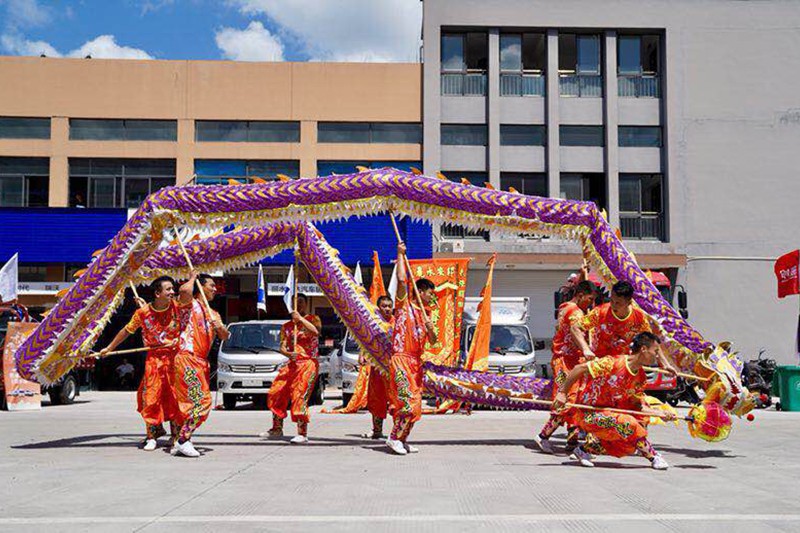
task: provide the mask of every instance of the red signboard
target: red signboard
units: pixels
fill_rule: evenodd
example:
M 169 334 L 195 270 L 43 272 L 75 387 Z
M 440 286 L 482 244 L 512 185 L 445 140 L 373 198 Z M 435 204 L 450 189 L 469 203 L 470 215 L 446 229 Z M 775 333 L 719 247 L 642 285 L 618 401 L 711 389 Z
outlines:
M 800 250 L 796 250 L 779 257 L 774 266 L 774 269 L 778 284 L 778 297 L 782 298 L 788 295 L 796 294 L 800 294 Z

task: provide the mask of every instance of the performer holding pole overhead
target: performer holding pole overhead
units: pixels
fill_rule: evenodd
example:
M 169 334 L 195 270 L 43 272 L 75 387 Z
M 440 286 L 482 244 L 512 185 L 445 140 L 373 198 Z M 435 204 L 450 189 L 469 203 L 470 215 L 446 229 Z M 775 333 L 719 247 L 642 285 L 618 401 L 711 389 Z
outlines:
M 131 334 L 141 328 L 143 341 L 148 350 L 146 355 L 144 373 L 137 394 L 137 409 L 146 423 L 146 436 L 143 446 L 144 451 L 156 450 L 158 438 L 166 434 L 162 423 L 169 420 L 173 441 L 176 436 L 181 418 L 175 396 L 173 377 L 174 360 L 179 348 L 179 338 L 183 328 L 180 305 L 188 309 L 192 302 L 191 287 L 187 293 L 181 293 L 178 303 L 175 299 L 175 282 L 169 276 L 162 276 L 150 283 L 155 299 L 148 305 L 140 298 L 134 288 L 134 295 L 139 307 L 128 324 L 116 335 L 109 345 L 98 353 L 98 357 L 108 356 Z
M 182 298 L 185 293 L 193 294 L 192 305 L 186 319 L 187 323 L 181 335 L 180 347 L 175 359 L 174 372 L 175 389 L 181 416 L 181 426 L 178 438 L 170 453 L 190 457 L 199 457 L 200 453 L 194 447 L 191 441 L 191 437 L 200 425 L 207 419 L 212 407 L 212 400 L 210 390 L 210 370 L 207 358 L 215 336 L 224 341 L 231 335 L 222 322 L 220 315 L 210 307 L 209 302 L 213 300 L 217 292 L 216 286 L 212 277 L 206 274 L 199 274 L 193 269 L 191 259 L 178 235 L 178 241 L 187 265 L 192 271 L 190 278 L 180 288 Z
M 650 461 L 653 469 L 666 470 L 669 464 L 656 452 L 648 439 L 647 424 L 649 416 L 657 416 L 669 421 L 676 418 L 674 413 L 652 409 L 646 404 L 644 391 L 647 380 L 643 366 L 656 363 L 660 352 L 659 337 L 649 332 L 636 334 L 631 344 L 629 354 L 597 358 L 577 365 L 558 388 L 553 406 L 588 434 L 586 443 L 576 448 L 574 454 L 582 466 L 592 467 L 592 454 L 621 457 L 638 453 Z M 592 410 L 575 407 L 564 412 L 563 407 L 567 403 L 569 389 L 582 378 L 586 378 L 576 395 L 577 403 L 599 408 L 611 408 L 606 410 Z M 642 415 L 615 412 L 610 409 L 640 411 Z
M 295 268 L 292 283 L 293 300 L 292 319 L 281 326 L 280 337 L 280 352 L 289 358 L 289 362 L 279 372 L 268 393 L 268 405 L 273 414 L 272 428 L 260 434 L 261 438 L 283 438 L 283 423 L 287 415 L 287 409 L 291 402 L 291 418 L 297 425 L 297 435 L 290 440 L 294 444 L 308 444 L 308 429 L 309 417 L 308 402 L 314 387 L 319 370 L 318 350 L 321 321 L 319 317 L 310 313 L 308 297 L 303 294 L 298 294 L 296 283 L 297 268 Z M 296 257 L 295 266 L 299 267 Z
M 414 425 L 422 416 L 422 357 L 426 340 L 436 343 L 436 332 L 425 310 L 425 306 L 433 304 L 435 297 L 435 285 L 429 280 L 424 278 L 414 281 L 406 255 L 406 246 L 401 240 L 393 215 L 389 214 L 398 239 L 397 272 L 398 285 L 396 298 L 395 321 L 392 337 L 392 354 L 390 364 L 390 397 L 394 422 L 390 438 L 386 442 L 392 452 L 399 455 L 410 453 L 416 453 L 419 449 L 408 444 L 407 440 Z M 409 279 L 416 298 L 416 305 L 411 302 L 406 290 Z

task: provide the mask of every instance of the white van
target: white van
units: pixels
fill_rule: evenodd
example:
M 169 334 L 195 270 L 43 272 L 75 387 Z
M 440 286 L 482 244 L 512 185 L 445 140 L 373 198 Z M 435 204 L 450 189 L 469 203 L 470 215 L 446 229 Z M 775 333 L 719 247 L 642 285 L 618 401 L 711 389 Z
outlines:
M 493 297 L 491 301 L 492 327 L 490 341 L 489 372 L 525 377 L 536 377 L 535 348 L 527 325 L 529 301 L 529 297 Z M 478 316 L 477 306 L 483 298 L 477 297 L 466 297 L 462 325 L 462 348 L 461 361 L 464 362 L 473 336 Z
M 359 371 L 360 348 L 348 329 L 342 342 L 339 353 L 342 378 L 341 382 L 342 398 L 342 404 L 347 405 L 352 397 Z
M 281 367 L 288 363 L 288 358 L 279 353 L 280 343 L 280 329 L 285 320 L 264 320 L 229 324 L 230 338 L 222 343 L 219 350 L 217 372 L 217 389 L 223 396 L 223 404 L 226 409 L 233 409 L 238 401 L 248 400 L 263 401 L 278 373 Z M 320 360 L 320 372 L 310 399 L 310 405 L 320 405 L 324 400 L 324 391 L 328 377 L 328 366 L 326 361 Z

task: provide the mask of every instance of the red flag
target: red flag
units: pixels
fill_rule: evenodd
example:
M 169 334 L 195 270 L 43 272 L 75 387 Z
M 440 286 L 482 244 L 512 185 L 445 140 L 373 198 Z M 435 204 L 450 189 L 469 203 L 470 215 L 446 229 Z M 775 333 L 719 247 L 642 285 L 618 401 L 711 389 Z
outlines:
M 369 299 L 373 304 L 377 304 L 378 298 L 386 294 L 382 273 L 379 261 L 378 251 L 373 251 L 373 261 L 374 265 L 371 285 L 369 291 Z
M 796 294 L 800 294 L 800 250 L 796 250 L 779 257 L 774 266 L 774 271 L 777 278 L 778 286 L 778 297 L 782 298 L 788 295 Z

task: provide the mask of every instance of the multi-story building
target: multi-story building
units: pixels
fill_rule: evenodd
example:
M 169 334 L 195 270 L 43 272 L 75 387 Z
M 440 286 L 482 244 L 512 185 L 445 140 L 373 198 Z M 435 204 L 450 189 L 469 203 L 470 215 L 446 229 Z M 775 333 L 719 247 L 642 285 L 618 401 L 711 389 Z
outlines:
M 441 170 L 447 177 L 538 195 L 596 201 L 644 268 L 662 270 L 688 293 L 690 321 L 712 341 L 731 340 L 747 358 L 763 347 L 781 362 L 793 361 L 798 303 L 777 300 L 772 263 L 777 256 L 798 246 L 794 231 L 799 224 L 800 110 L 797 71 L 787 66 L 800 63 L 800 11 L 792 1 L 737 2 L 722 0 L 626 0 L 606 3 L 593 0 L 425 0 L 423 8 L 423 64 L 424 170 L 429 174 Z M 475 268 L 491 250 L 500 252 L 494 288 L 497 295 L 532 295 L 531 329 L 540 339 L 552 336 L 552 293 L 580 263 L 579 247 L 555 239 L 507 238 L 445 225 L 434 233 L 436 255 L 465 254 L 476 258 Z M 481 276 L 472 276 L 472 292 Z
M 232 62 L 96 60 L 0 57 L 0 255 L 0 262 L 19 252 L 22 302 L 40 309 L 53 304 L 55 292 L 73 281 L 73 274 L 87 264 L 93 251 L 105 246 L 147 195 L 164 186 L 194 182 L 200 184 L 275 178 L 279 174 L 293 177 L 356 171 L 356 166 L 421 167 L 421 70 L 419 64 L 236 63 Z M 372 250 L 378 250 L 387 270 L 396 252 L 395 236 L 385 216 L 319 225 L 346 264 L 371 266 Z M 254 268 L 225 276 L 225 297 L 219 308 L 229 321 L 255 318 L 256 274 Z M 400 221 L 412 255 L 429 258 L 432 250 L 430 225 Z M 265 262 L 267 282 L 283 282 L 293 255 L 289 251 Z M 317 312 L 331 323 L 336 320 L 323 298 L 316 298 Z M 270 303 L 270 312 L 285 313 L 277 296 Z

